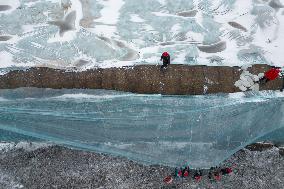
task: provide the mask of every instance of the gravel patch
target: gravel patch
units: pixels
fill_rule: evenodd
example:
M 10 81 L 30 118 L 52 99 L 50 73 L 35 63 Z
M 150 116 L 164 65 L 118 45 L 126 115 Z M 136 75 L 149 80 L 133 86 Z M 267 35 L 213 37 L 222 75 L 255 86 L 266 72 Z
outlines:
M 208 170 L 203 170 L 204 176 L 200 183 L 195 182 L 192 178 L 192 171 L 189 177 L 182 179 L 174 179 L 173 183 L 169 185 L 164 183 L 163 179 L 174 172 L 174 168 L 159 166 L 147 166 L 119 157 L 115 157 L 103 154 L 78 150 L 57 146 L 53 146 L 34 143 L 35 147 L 21 143 L 16 149 L 9 146 L 9 150 L 4 150 L 4 146 L 0 152 L 0 188 L 26 188 L 30 189 L 47 188 L 135 188 L 224 188 L 255 188 L 259 189 L 264 188 L 284 188 L 284 165 L 283 157 L 279 153 L 279 149 L 274 147 L 261 151 L 252 151 L 245 149 L 238 152 L 224 163 L 221 167 L 233 166 L 233 173 L 222 177 L 221 181 L 210 181 L 207 175 Z

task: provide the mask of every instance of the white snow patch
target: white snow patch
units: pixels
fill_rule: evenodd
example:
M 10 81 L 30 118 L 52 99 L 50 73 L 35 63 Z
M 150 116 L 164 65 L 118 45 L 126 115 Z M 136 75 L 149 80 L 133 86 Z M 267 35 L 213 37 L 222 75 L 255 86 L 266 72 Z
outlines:
M 77 31 L 77 33 L 80 29 L 80 21 L 83 17 L 83 12 L 82 5 L 80 0 L 71 0 L 71 7 L 69 11 L 70 12 L 72 12 L 74 9 L 76 12 L 76 14 L 75 27 Z
M 186 33 L 186 37 L 191 39 L 197 42 L 202 42 L 204 37 L 201 33 L 197 33 L 190 31 Z
M 136 14 L 132 14 L 131 16 L 130 14 L 130 21 L 139 23 L 144 22 L 146 21 L 140 17 L 140 16 Z
M 32 2 L 28 2 L 24 4 L 29 8 L 33 7 L 35 5 L 41 1 L 34 1 Z
M 22 25 L 23 34 L 24 33 L 28 33 L 34 31 L 35 25 Z
M 106 25 L 96 25 L 95 28 L 86 28 L 87 31 L 94 33 L 99 36 L 103 36 L 109 38 L 114 38 L 112 37 L 116 36 L 117 28 L 116 26 Z
M 245 93 L 241 92 L 236 92 L 238 93 L 229 93 L 228 97 L 233 99 L 237 99 L 244 98 L 246 96 Z
M 171 32 L 175 35 L 179 33 L 179 32 L 182 28 L 180 24 L 179 23 L 175 24 L 171 29 Z
M 95 34 L 111 38 L 117 35 L 117 23 L 119 20 L 120 14 L 120 10 L 124 3 L 124 1 L 122 0 L 110 0 L 106 1 L 102 0 L 98 0 L 97 2 L 105 7 L 100 11 L 101 17 L 97 19 L 94 19 L 95 22 L 97 22 L 95 29 L 91 29 Z
M 191 19 L 191 18 L 180 16 L 173 14 L 158 12 L 152 12 L 153 15 L 161 17 L 169 17 L 178 18 L 186 20 Z
M 13 61 L 13 55 L 10 53 L 6 51 L 0 51 L 0 58 L 1 56 L 0 64 L 0 68 L 2 68 L 11 67 L 15 65 Z
M 51 143 L 41 142 L 21 142 L 17 143 L 13 142 L 0 142 L 0 152 L 7 152 L 13 150 L 24 149 L 26 151 L 33 151 L 37 149 L 51 146 L 53 145 Z
M 131 94 L 115 95 L 93 95 L 81 93 L 77 93 L 79 94 L 66 94 L 59 96 L 50 98 L 56 100 L 67 100 L 71 99 L 78 100 L 93 100 L 97 101 L 97 100 L 101 101 L 110 100 L 117 98 L 121 98 L 125 97 L 136 96 L 135 94 Z
M 95 19 L 96 22 L 100 22 L 106 24 L 112 25 L 116 25 L 119 20 L 120 14 L 120 10 L 124 3 L 124 1 L 122 0 L 107 0 L 109 1 L 101 0 L 97 0 L 98 3 L 104 6 L 100 13 L 101 13 L 101 17 L 97 19 Z

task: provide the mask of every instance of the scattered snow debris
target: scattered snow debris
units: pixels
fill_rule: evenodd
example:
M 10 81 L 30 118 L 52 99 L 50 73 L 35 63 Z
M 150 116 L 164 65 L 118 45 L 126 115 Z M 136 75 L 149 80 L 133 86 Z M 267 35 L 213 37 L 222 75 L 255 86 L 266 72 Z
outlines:
M 203 88 L 203 94 L 206 94 L 208 90 L 208 86 L 206 85 L 203 86 L 204 90 Z

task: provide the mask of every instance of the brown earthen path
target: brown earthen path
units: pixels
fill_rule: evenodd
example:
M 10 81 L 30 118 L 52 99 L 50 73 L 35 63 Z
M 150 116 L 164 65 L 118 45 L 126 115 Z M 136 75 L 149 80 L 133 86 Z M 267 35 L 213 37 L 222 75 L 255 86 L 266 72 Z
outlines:
M 25 71 L 21 70 L 17 71 L 12 71 L 4 75 L 0 76 L 0 88 L 4 89 L 24 87 L 53 88 L 57 89 L 62 88 L 79 88 L 116 90 L 129 92 L 151 94 L 185 95 L 192 95 L 203 94 L 206 90 L 206 94 L 213 93 L 231 93 L 241 91 L 233 85 L 239 79 L 242 72 L 241 67 L 209 66 L 170 65 L 165 71 L 160 71 L 160 67 L 155 65 L 138 65 L 132 67 L 112 68 L 100 69 L 102 68 L 78 72 L 73 71 L 69 72 L 62 70 L 42 67 L 36 68 L 31 68 Z M 266 84 L 260 87 L 260 90 L 279 90 L 282 86 L 282 79 L 277 79 Z M 263 73 L 271 67 L 267 65 L 255 65 L 247 69 L 249 72 L 253 74 Z

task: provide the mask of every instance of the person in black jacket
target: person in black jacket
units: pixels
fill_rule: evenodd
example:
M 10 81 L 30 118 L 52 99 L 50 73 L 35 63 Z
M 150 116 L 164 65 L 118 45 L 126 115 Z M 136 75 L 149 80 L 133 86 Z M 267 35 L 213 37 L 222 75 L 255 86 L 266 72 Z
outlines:
M 164 52 L 161 57 L 161 61 L 163 61 L 163 65 L 161 67 L 161 71 L 164 67 L 165 69 L 170 63 L 170 56 L 168 52 Z

